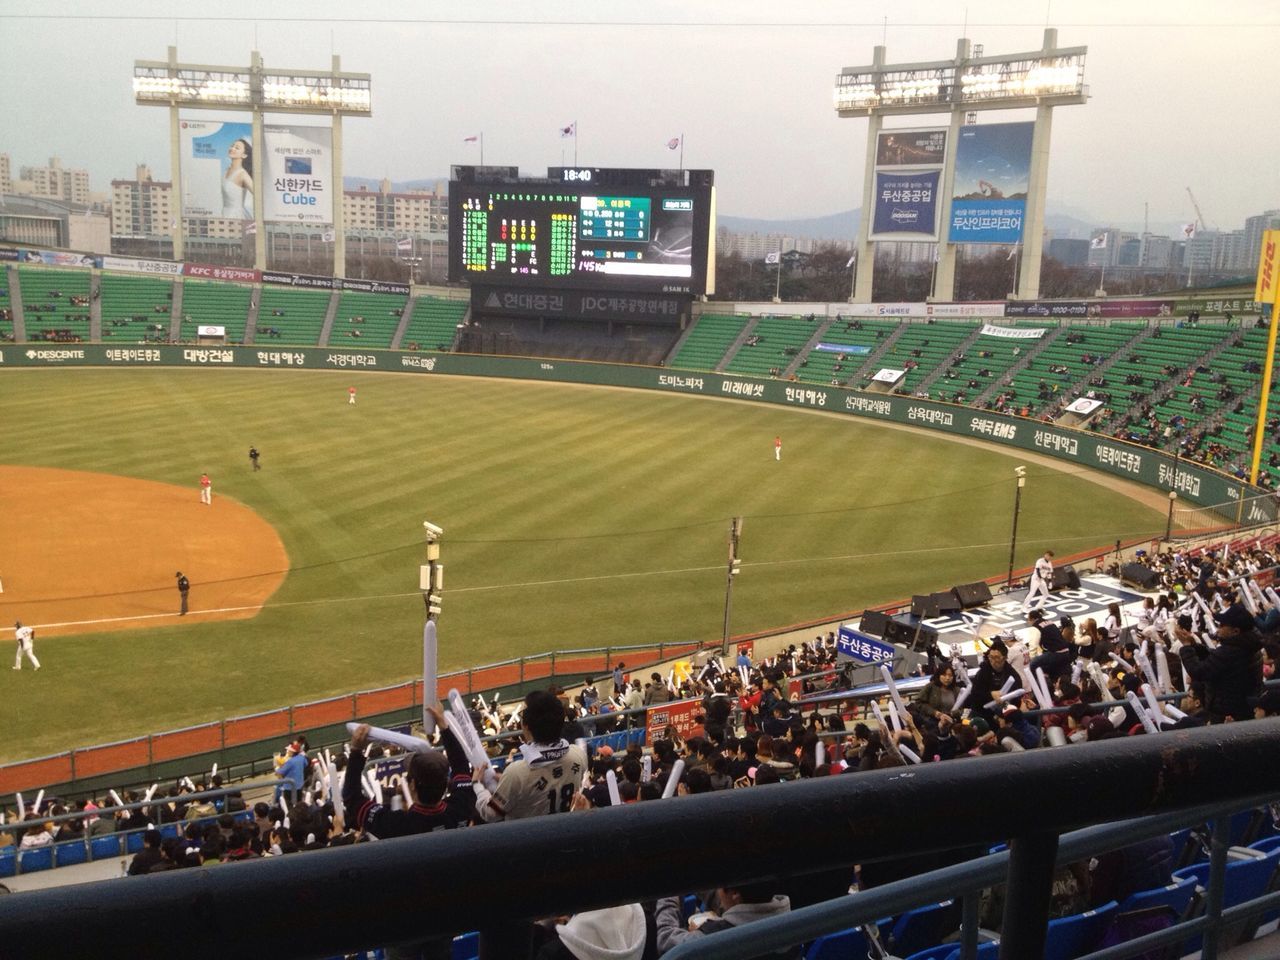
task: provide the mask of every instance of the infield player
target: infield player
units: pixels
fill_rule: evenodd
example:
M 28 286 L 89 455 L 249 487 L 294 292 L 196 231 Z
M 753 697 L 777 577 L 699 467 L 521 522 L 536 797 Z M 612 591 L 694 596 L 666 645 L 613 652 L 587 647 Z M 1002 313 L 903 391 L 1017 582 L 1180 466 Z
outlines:
M 780 461 L 781 457 L 782 442 L 780 436 L 775 436 L 774 442 L 775 460 Z
M 1050 590 L 1053 578 L 1053 566 L 1052 559 L 1055 553 L 1051 550 L 1047 550 L 1035 563 L 1030 579 L 1028 592 L 1023 602 L 1022 613 L 1028 613 L 1036 604 L 1032 602 L 1039 596 L 1039 607 L 1043 607 L 1050 598 Z
M 199 483 L 200 487 L 201 504 L 211 505 L 212 499 L 211 489 L 212 485 L 209 475 L 206 472 L 201 475 Z
M 17 643 L 14 670 L 21 670 L 22 657 L 24 653 L 38 672 L 41 666 L 34 653 L 33 647 L 34 637 L 34 630 L 18 621 L 15 625 L 15 636 Z

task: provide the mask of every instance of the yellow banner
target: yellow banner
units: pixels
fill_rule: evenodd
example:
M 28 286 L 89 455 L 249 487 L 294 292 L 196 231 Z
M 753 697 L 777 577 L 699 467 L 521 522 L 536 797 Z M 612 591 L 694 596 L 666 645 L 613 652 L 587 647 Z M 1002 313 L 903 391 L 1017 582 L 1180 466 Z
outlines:
M 1277 289 L 1280 284 L 1280 230 L 1265 230 L 1263 236 L 1256 285 L 1255 299 L 1260 303 L 1277 304 Z

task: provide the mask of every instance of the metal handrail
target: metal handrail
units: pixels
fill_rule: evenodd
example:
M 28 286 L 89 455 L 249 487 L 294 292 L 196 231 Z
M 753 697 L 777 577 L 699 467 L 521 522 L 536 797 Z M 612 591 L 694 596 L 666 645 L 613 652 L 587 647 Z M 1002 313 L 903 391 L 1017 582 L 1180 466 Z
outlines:
M 35 960 L 66 955 L 66 944 L 48 935 L 51 929 L 73 930 L 102 958 L 160 954 L 178 941 L 191 959 L 253 953 L 302 960 L 512 921 L 640 901 L 687 890 L 752 881 L 764 874 L 817 871 L 918 853 L 1012 840 L 1008 885 L 1044 884 L 1043 909 L 1005 921 L 1004 941 L 1013 941 L 1015 928 L 1045 927 L 1050 873 L 1016 874 L 1020 846 L 1030 839 L 1098 822 L 1100 810 L 1119 818 L 1198 809 L 1204 805 L 1280 795 L 1280 718 L 1095 743 L 1075 750 L 1045 750 L 841 776 L 450 831 L 327 850 L 308 857 L 282 857 L 210 869 L 194 868 L 88 886 L 46 889 L 0 899 L 0 940 L 12 954 Z M 476 865 L 498 864 L 519 882 L 519 896 L 494 899 L 491 872 Z M 790 832 L 776 828 L 799 814 L 822 828 Z

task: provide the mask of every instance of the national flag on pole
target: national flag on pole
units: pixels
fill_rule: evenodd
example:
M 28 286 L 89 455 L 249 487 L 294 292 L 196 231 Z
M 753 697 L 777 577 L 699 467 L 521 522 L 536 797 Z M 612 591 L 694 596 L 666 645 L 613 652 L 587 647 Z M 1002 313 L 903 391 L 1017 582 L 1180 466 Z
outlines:
M 673 137 L 667 143 L 667 148 L 670 150 L 675 150 L 681 145 L 681 137 Z
M 244 235 L 248 236 L 252 235 L 256 235 L 256 221 L 246 221 L 243 231 Z
M 336 234 L 334 230 L 327 230 L 322 233 L 322 242 L 331 243 L 336 241 Z
M 1090 242 L 1090 249 L 1105 249 L 1107 246 L 1108 234 L 1102 233 L 1092 238 Z
M 478 142 L 478 135 L 469 136 L 463 139 L 463 143 L 469 143 Z
M 766 264 L 771 265 L 780 264 L 781 253 L 777 251 L 766 253 L 764 260 Z
M 1008 255 L 1006 259 L 1008 261 L 1013 259 L 1017 255 L 1018 246 L 1015 244 L 1010 250 Z
M 850 257 L 846 264 L 846 269 L 851 268 L 856 260 L 856 252 L 850 255 Z
M 561 138 L 568 138 L 576 136 L 576 120 L 568 125 L 560 128 L 560 134 Z
M 413 247 L 413 239 L 408 237 L 398 239 L 396 244 L 398 252 L 405 253 L 411 252 Z
M 939 263 L 941 254 L 941 248 L 939 244 L 935 244 L 933 255 L 933 263 Z
M 1190 240 L 1195 238 L 1197 233 L 1197 227 L 1195 222 L 1182 224 L 1181 231 L 1184 240 Z

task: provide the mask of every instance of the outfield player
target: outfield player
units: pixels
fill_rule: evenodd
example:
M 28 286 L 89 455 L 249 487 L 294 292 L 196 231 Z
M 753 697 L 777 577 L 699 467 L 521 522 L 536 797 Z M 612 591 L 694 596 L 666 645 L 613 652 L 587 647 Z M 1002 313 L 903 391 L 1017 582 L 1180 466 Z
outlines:
M 349 386 L 348 391 L 348 401 L 349 405 L 356 405 L 356 396 L 357 390 L 355 386 Z
M 1039 606 L 1043 607 L 1050 597 L 1050 591 L 1053 579 L 1053 566 L 1052 559 L 1055 553 L 1051 550 L 1047 550 L 1036 562 L 1031 575 L 1028 592 L 1023 603 L 1022 610 L 1024 614 L 1028 612 L 1036 605 L 1033 601 L 1039 596 Z
M 782 442 L 780 436 L 775 436 L 774 442 L 775 460 L 780 461 L 781 457 Z
M 34 630 L 18 621 L 15 625 L 15 635 L 17 642 L 14 670 L 20 670 L 23 654 L 27 657 L 38 672 L 41 666 L 34 653 L 33 647 L 34 637 Z
M 251 462 L 253 471 L 261 470 L 259 461 L 260 457 L 260 453 L 255 449 L 257 448 L 251 445 L 248 455 Z
M 209 476 L 206 472 L 201 475 L 199 483 L 200 489 L 201 503 L 207 505 L 211 505 L 212 496 L 211 491 L 212 484 Z

